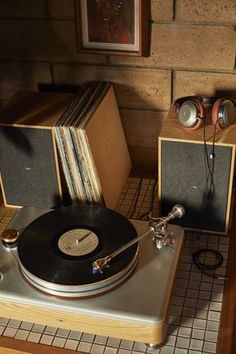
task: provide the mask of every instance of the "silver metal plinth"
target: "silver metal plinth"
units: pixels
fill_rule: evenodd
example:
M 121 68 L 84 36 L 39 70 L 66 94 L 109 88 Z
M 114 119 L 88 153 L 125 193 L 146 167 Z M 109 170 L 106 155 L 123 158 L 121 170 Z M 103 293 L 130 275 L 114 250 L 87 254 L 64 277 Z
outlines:
M 166 321 L 167 311 L 184 236 L 184 232 L 181 227 L 174 225 L 169 225 L 170 230 L 174 233 L 174 241 L 173 248 L 167 247 L 158 250 L 151 238 L 147 237 L 140 242 L 136 268 L 133 272 L 126 280 L 112 290 L 92 297 L 79 299 L 73 298 L 67 299 L 48 295 L 37 290 L 29 284 L 21 275 L 18 266 L 16 252 L 5 248 L 1 243 L 0 248 L 0 300 L 20 304 L 33 305 L 44 308 L 67 311 L 71 313 L 92 316 L 96 316 L 100 318 L 126 321 L 150 325 L 151 326 L 161 324 Z M 11 228 L 21 229 L 25 227 L 37 217 L 48 211 L 31 208 L 23 208 L 14 218 L 9 226 Z M 133 221 L 139 235 L 147 230 L 148 226 L 147 222 L 137 221 Z

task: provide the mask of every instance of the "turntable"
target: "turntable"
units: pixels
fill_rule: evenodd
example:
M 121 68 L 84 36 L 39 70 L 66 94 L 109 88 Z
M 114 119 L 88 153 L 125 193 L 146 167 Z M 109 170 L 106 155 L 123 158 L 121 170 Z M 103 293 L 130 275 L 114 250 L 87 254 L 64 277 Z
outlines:
M 39 209 L 27 207 L 21 209 L 12 220 L 0 246 L 0 296 L 1 316 L 57 327 L 83 331 L 95 334 L 115 337 L 157 345 L 165 341 L 168 316 L 168 307 L 183 241 L 183 228 L 167 223 L 176 217 L 181 217 L 184 211 L 182 207 L 177 205 L 166 217 L 158 219 L 150 218 L 150 223 L 141 221 L 130 221 L 117 212 L 96 205 L 84 206 L 73 205 L 68 207 L 52 210 Z

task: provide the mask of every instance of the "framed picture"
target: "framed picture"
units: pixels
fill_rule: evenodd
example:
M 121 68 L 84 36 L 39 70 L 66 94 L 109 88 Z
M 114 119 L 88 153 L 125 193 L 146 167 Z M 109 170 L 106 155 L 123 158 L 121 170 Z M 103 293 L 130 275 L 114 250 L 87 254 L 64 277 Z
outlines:
M 76 0 L 76 23 L 78 52 L 90 52 L 115 55 L 122 55 L 145 56 L 149 56 L 149 24 L 150 0 Z

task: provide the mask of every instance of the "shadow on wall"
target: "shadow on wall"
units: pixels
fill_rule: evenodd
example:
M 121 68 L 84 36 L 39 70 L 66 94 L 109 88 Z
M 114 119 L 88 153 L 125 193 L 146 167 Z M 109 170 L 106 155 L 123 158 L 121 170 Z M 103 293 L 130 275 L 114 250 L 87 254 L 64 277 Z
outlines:
M 29 9 L 33 5 L 28 4 L 26 9 L 20 5 L 10 10 L 9 5 L 1 6 L 2 12 L 0 15 L 0 37 L 1 49 L 0 58 L 1 62 L 0 69 L 1 82 L 0 95 L 0 102 L 1 106 L 18 90 L 37 90 L 37 83 L 42 82 L 48 84 L 53 84 L 54 82 L 52 66 L 54 62 L 70 62 L 69 58 L 76 59 L 76 44 L 73 11 L 73 7 L 65 16 L 60 7 L 58 13 L 54 10 L 54 18 L 52 18 L 51 12 L 51 3 L 46 1 L 44 5 L 36 4 L 39 9 L 38 15 L 35 9 Z
M 110 58 L 104 55 L 82 54 L 77 52 L 76 43 L 76 31 L 74 15 L 74 9 L 70 7 L 70 13 L 66 15 L 62 14 L 62 5 L 58 5 L 60 15 L 52 15 L 50 2 L 45 2 L 44 17 L 37 15 L 37 19 L 33 19 L 33 8 L 30 12 L 32 17 L 28 19 L 21 8 L 21 17 L 14 18 L 14 8 L 11 16 L 9 15 L 7 20 L 1 20 L 0 25 L 2 30 L 0 35 L 1 49 L 0 58 L 1 62 L 0 73 L 2 84 L 0 90 L 0 105 L 7 101 L 17 90 L 32 90 L 62 92 L 74 92 L 77 86 L 86 81 L 102 80 L 113 82 L 119 107 L 132 110 L 163 111 L 163 104 L 157 99 L 161 93 L 157 92 L 162 88 L 157 87 L 156 81 L 150 74 L 151 85 L 143 83 L 143 69 L 133 68 L 130 74 L 131 68 L 127 67 L 120 68 L 110 65 Z M 154 161 L 154 150 L 152 146 L 151 154 L 146 150 L 146 157 L 140 160 Z M 136 150 L 134 160 L 137 160 L 138 153 Z M 145 81 L 149 80 L 145 73 Z M 145 130 L 151 129 L 149 125 Z M 5 14 L 0 14 L 1 19 Z

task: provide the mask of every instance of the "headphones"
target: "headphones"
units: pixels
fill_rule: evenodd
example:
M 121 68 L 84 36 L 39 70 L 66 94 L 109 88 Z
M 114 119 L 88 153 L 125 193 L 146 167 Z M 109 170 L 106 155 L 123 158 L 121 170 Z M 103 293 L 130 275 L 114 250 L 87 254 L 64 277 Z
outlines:
M 236 122 L 236 100 L 231 98 L 223 97 L 215 97 L 193 96 L 186 96 L 178 99 L 174 101 L 173 108 L 175 112 L 178 116 L 179 121 L 182 126 L 188 130 L 196 130 L 201 128 L 204 124 L 206 117 L 206 105 L 212 105 L 211 114 L 211 119 L 216 131 L 227 127 Z

